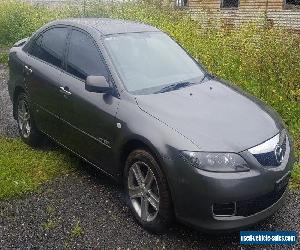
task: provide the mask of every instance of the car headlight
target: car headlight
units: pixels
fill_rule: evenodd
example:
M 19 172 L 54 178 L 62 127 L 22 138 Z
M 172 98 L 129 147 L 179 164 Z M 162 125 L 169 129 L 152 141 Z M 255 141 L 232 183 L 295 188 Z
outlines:
M 243 158 L 239 155 L 234 153 L 218 153 L 200 152 L 182 151 L 182 157 L 186 162 L 194 167 L 204 170 L 214 172 L 242 172 L 249 171 L 247 164 Z

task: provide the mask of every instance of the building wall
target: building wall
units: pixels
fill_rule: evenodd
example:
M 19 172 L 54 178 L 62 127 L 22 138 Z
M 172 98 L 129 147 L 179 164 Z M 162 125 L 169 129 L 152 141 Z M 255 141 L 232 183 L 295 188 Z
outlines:
M 261 21 L 266 18 L 271 26 L 272 25 L 298 30 L 300 31 L 300 8 L 294 8 L 290 9 L 286 7 L 284 0 L 240 0 L 239 8 L 235 9 L 228 9 L 220 8 L 221 4 L 221 0 L 189 0 L 188 4 L 188 8 L 190 13 L 195 20 L 201 20 L 205 23 L 208 23 L 212 20 L 219 20 L 225 25 L 231 26 L 232 25 L 239 25 L 242 23 L 249 21 Z

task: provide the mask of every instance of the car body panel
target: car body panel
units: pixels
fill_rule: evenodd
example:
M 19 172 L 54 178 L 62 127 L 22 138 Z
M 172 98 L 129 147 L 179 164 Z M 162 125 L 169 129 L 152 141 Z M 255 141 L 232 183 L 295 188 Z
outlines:
M 60 86 L 61 82 L 61 69 L 52 66 L 37 59 L 33 57 L 28 55 L 25 66 L 29 67 L 33 72 L 29 75 L 24 74 L 26 88 L 30 97 L 33 108 L 37 126 L 47 133 L 52 135 L 56 139 L 60 138 L 62 134 L 59 128 L 62 124 L 59 120 L 61 113 L 61 108 L 64 102 L 64 98 L 58 90 Z
M 62 105 L 63 109 L 62 113 L 63 125 L 60 129 L 63 133 L 61 138 L 61 142 L 73 151 L 83 155 L 92 162 L 100 166 L 113 175 L 114 171 L 111 166 L 112 150 L 112 145 L 115 139 L 117 130 L 115 115 L 116 115 L 120 99 L 108 94 L 96 93 L 89 92 L 85 90 L 85 83 L 64 72 L 62 85 L 63 87 L 67 87 L 72 94 L 69 96 L 65 96 Z
M 201 84 L 197 84 L 186 88 L 159 94 L 143 95 L 137 97 L 138 104 L 141 109 L 164 122 L 187 137 L 198 145 L 200 151 L 217 152 L 239 152 L 254 146 L 274 136 L 282 129 L 282 125 L 267 112 L 263 106 L 256 102 L 239 93 L 235 90 L 215 80 L 209 80 Z M 162 109 L 161 107 L 173 107 L 170 109 L 166 108 Z

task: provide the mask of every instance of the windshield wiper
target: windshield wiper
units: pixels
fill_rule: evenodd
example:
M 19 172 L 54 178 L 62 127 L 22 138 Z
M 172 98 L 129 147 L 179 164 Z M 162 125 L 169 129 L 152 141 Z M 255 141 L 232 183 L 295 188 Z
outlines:
M 154 93 L 154 94 L 158 93 L 162 93 L 170 91 L 175 90 L 186 87 L 192 85 L 196 84 L 200 84 L 209 79 L 210 79 L 214 77 L 210 74 L 206 72 L 205 72 L 201 80 L 196 82 L 188 81 L 183 81 L 171 84 L 166 86 L 159 90 L 155 92 Z
M 201 84 L 202 83 L 208 79 L 212 79 L 214 77 L 212 75 L 207 72 L 205 72 L 202 78 L 199 83 Z
M 187 81 L 185 82 L 180 82 L 171 84 L 164 87 L 163 88 L 156 92 L 154 93 L 162 93 L 170 91 L 175 90 L 189 86 L 194 84 L 196 83 L 192 82 Z

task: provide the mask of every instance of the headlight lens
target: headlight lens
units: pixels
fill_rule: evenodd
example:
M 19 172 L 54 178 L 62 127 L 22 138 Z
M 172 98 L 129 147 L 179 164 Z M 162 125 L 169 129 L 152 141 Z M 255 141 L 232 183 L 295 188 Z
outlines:
M 185 161 L 194 167 L 204 170 L 214 172 L 242 172 L 249 171 L 247 164 L 243 158 L 237 154 L 233 153 L 216 153 L 200 152 L 182 151 L 182 156 Z

